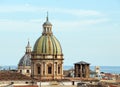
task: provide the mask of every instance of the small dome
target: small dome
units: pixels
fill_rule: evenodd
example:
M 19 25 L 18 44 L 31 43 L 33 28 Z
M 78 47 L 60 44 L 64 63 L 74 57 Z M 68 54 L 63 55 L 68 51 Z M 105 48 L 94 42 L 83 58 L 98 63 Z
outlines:
M 38 39 L 35 44 L 33 49 L 33 53 L 34 52 L 38 54 L 57 54 L 61 55 L 62 54 L 62 50 L 61 46 L 59 42 L 54 35 L 43 35 L 39 38 Z
M 52 26 L 52 24 L 48 21 L 47 21 L 42 25 L 45 26 Z
M 20 59 L 22 60 L 20 60 L 18 65 L 21 66 L 31 66 L 31 54 L 26 54 Z
M 52 25 L 49 21 L 48 17 L 48 13 L 47 12 L 46 22 L 44 22 L 43 26 L 52 26 Z

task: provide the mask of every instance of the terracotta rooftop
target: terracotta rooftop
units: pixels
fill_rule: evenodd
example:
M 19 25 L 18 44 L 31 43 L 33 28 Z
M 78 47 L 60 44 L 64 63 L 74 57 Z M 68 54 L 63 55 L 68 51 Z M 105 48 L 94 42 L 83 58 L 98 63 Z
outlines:
M 65 77 L 65 79 L 69 79 L 71 81 L 100 81 L 98 79 L 92 78 L 83 78 L 75 77 L 73 78 L 69 77 Z
M 13 86 L 16 87 L 39 87 L 36 85 L 28 85 L 26 86 Z
M 0 71 L 0 81 L 4 81 L 5 79 L 5 81 L 10 80 L 31 80 L 31 77 L 26 76 L 20 73 L 11 71 Z

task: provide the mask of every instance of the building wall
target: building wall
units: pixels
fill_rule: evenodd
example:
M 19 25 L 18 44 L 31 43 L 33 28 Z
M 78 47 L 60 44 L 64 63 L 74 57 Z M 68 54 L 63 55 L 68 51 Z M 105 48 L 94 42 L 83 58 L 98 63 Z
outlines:
M 35 78 L 42 79 L 49 79 L 47 80 L 52 79 L 62 79 L 63 77 L 63 61 L 62 56 L 55 56 L 57 57 L 53 56 L 32 56 L 32 74 Z M 48 67 L 51 67 L 51 74 L 48 73 Z M 38 73 L 38 67 L 40 67 L 40 73 Z M 59 70 L 60 71 L 58 74 L 58 67 L 60 67 Z
M 89 65 L 87 64 L 76 64 L 74 65 L 75 71 L 75 77 L 78 77 L 89 78 L 90 72 Z
M 31 76 L 31 66 L 18 66 L 18 72 L 27 76 Z M 29 71 L 29 72 L 28 73 L 28 71 Z
M 30 80 L 26 81 L 28 80 L 24 81 L 25 80 L 21 81 L 17 80 L 19 81 L 0 81 L 0 87 L 4 87 L 7 86 L 8 87 L 8 84 L 9 86 L 12 82 L 13 84 L 14 85 L 27 85 L 31 84 L 31 81 Z

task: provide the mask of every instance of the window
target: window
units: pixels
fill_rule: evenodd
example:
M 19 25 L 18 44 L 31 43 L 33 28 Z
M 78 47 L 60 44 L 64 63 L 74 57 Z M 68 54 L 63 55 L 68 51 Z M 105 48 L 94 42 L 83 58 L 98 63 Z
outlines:
M 48 74 L 52 74 L 52 67 L 50 66 L 48 66 Z
M 22 70 L 20 70 L 20 73 L 22 73 Z
M 78 77 L 80 77 L 80 74 L 78 74 Z
M 27 84 L 28 84 L 28 82 L 24 82 Z
M 27 70 L 27 73 L 29 73 L 29 70 Z
M 60 74 L 60 66 L 58 66 L 58 74 Z
M 41 74 L 41 69 L 39 65 L 38 68 L 38 74 Z
M 45 75 L 45 71 L 43 71 L 43 75 Z
M 11 84 L 14 84 L 14 82 L 11 82 Z

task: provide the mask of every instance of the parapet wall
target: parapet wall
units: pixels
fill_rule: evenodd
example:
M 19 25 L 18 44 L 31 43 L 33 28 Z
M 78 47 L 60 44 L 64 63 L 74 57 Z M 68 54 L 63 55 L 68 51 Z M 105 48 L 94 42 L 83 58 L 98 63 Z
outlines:
M 0 87 L 2 87 L 10 85 L 27 85 L 32 84 L 30 80 L 26 81 L 28 80 L 24 81 L 0 81 Z

